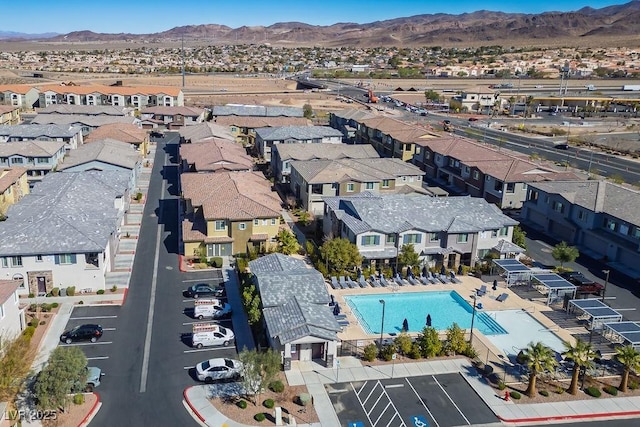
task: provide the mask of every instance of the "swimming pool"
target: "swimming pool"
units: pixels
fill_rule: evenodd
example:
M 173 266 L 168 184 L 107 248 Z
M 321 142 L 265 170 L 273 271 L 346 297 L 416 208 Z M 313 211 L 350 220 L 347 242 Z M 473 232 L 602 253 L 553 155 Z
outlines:
M 538 321 L 529 313 L 523 310 L 503 310 L 499 311 L 489 311 L 484 313 L 503 325 L 508 334 L 498 335 L 488 335 L 487 338 L 499 349 L 506 355 L 511 358 L 515 357 L 520 350 L 527 347 L 530 342 L 536 342 L 540 341 L 554 350 L 560 353 L 565 351 L 563 342 L 559 337 Z
M 380 334 L 382 314 L 382 304 L 378 301 L 385 300 L 384 333 L 399 333 L 402 329 L 403 321 L 407 319 L 410 332 L 421 332 L 426 324 L 426 315 L 431 315 L 432 325 L 436 330 L 446 330 L 455 322 L 463 329 L 470 329 L 472 316 L 472 306 L 468 303 L 456 291 L 444 291 L 440 292 L 427 292 L 347 296 L 343 297 L 367 334 Z M 492 317 L 481 311 L 476 311 L 474 328 L 486 335 L 501 334 L 506 333 L 505 329 Z

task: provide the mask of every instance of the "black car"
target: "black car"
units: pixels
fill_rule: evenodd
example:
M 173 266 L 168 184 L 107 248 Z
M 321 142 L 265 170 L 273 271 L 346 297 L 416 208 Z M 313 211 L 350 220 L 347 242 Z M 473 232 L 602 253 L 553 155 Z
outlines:
M 201 283 L 190 286 L 185 292 L 188 297 L 199 298 L 200 296 L 215 297 L 220 298 L 226 296 L 226 292 L 223 286 L 214 287 L 208 284 Z
M 92 324 L 83 324 L 75 327 L 70 330 L 64 332 L 60 337 L 60 341 L 69 344 L 75 341 L 86 341 L 95 342 L 101 337 L 103 333 L 103 329 L 100 325 Z

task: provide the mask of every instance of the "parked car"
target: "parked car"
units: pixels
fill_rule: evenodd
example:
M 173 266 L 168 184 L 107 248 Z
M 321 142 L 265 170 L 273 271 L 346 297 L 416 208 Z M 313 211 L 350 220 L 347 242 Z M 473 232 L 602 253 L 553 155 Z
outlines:
M 226 292 L 224 286 L 219 286 L 215 287 L 205 283 L 201 283 L 190 286 L 185 292 L 187 297 L 198 298 L 201 296 L 214 297 L 220 298 L 226 296 Z
M 83 324 L 75 327 L 70 330 L 64 332 L 60 337 L 60 341 L 69 344 L 76 341 L 86 341 L 95 342 L 101 337 L 103 333 L 103 329 L 100 325 L 92 324 Z
M 207 317 L 215 319 L 222 319 L 231 317 L 232 313 L 232 309 L 230 303 L 224 303 L 217 299 L 199 299 L 195 301 L 194 310 L 194 318 L 201 319 Z
M 577 292 L 583 294 L 590 293 L 598 295 L 601 295 L 604 289 L 604 285 L 596 282 L 588 278 L 578 271 L 573 271 L 569 272 L 564 272 L 559 275 L 577 287 Z
M 242 364 L 239 360 L 220 358 L 211 359 L 198 363 L 195 368 L 196 370 L 196 376 L 199 381 L 203 381 L 207 383 L 220 380 L 238 380 L 242 375 Z
M 470 117 L 468 120 L 468 121 L 473 122 L 478 121 L 478 118 L 474 117 Z
M 83 391 L 91 392 L 97 387 L 101 384 L 101 378 L 104 374 L 99 367 L 87 367 L 87 379 L 86 384 Z
M 235 336 L 232 330 L 213 323 L 197 323 L 192 325 L 192 346 L 199 349 L 205 346 L 222 346 L 226 347 L 234 342 Z

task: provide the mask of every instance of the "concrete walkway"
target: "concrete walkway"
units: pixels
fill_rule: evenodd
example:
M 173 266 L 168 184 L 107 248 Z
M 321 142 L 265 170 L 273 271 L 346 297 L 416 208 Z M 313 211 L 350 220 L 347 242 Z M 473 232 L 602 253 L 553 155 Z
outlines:
M 313 396 L 314 406 L 319 418 L 318 426 L 339 426 L 340 422 L 326 391 L 324 385 L 339 382 L 361 381 L 452 373 L 461 373 L 463 377 L 502 422 L 515 425 L 549 423 L 573 420 L 583 420 L 588 421 L 640 416 L 640 397 L 627 397 L 587 398 L 583 400 L 560 402 L 529 404 L 516 403 L 512 400 L 508 401 L 482 377 L 477 372 L 467 358 L 456 358 L 408 363 L 401 363 L 371 366 L 363 365 L 359 360 L 352 357 L 340 357 L 340 369 L 328 369 L 312 362 L 299 362 L 295 369 L 285 372 L 289 385 L 307 385 L 309 393 Z M 206 385 L 187 388 L 184 393 L 185 406 L 202 425 L 213 426 L 227 425 L 231 427 L 243 427 L 243 425 L 227 419 L 209 401 L 220 385 Z

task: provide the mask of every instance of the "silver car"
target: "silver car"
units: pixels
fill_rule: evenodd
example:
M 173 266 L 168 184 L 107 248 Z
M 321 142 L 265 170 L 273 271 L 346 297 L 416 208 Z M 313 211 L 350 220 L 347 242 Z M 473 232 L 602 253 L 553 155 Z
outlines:
M 222 358 L 217 358 L 204 361 L 196 365 L 196 375 L 198 380 L 208 383 L 221 380 L 236 380 L 241 378 L 242 374 L 242 363 L 238 360 Z

